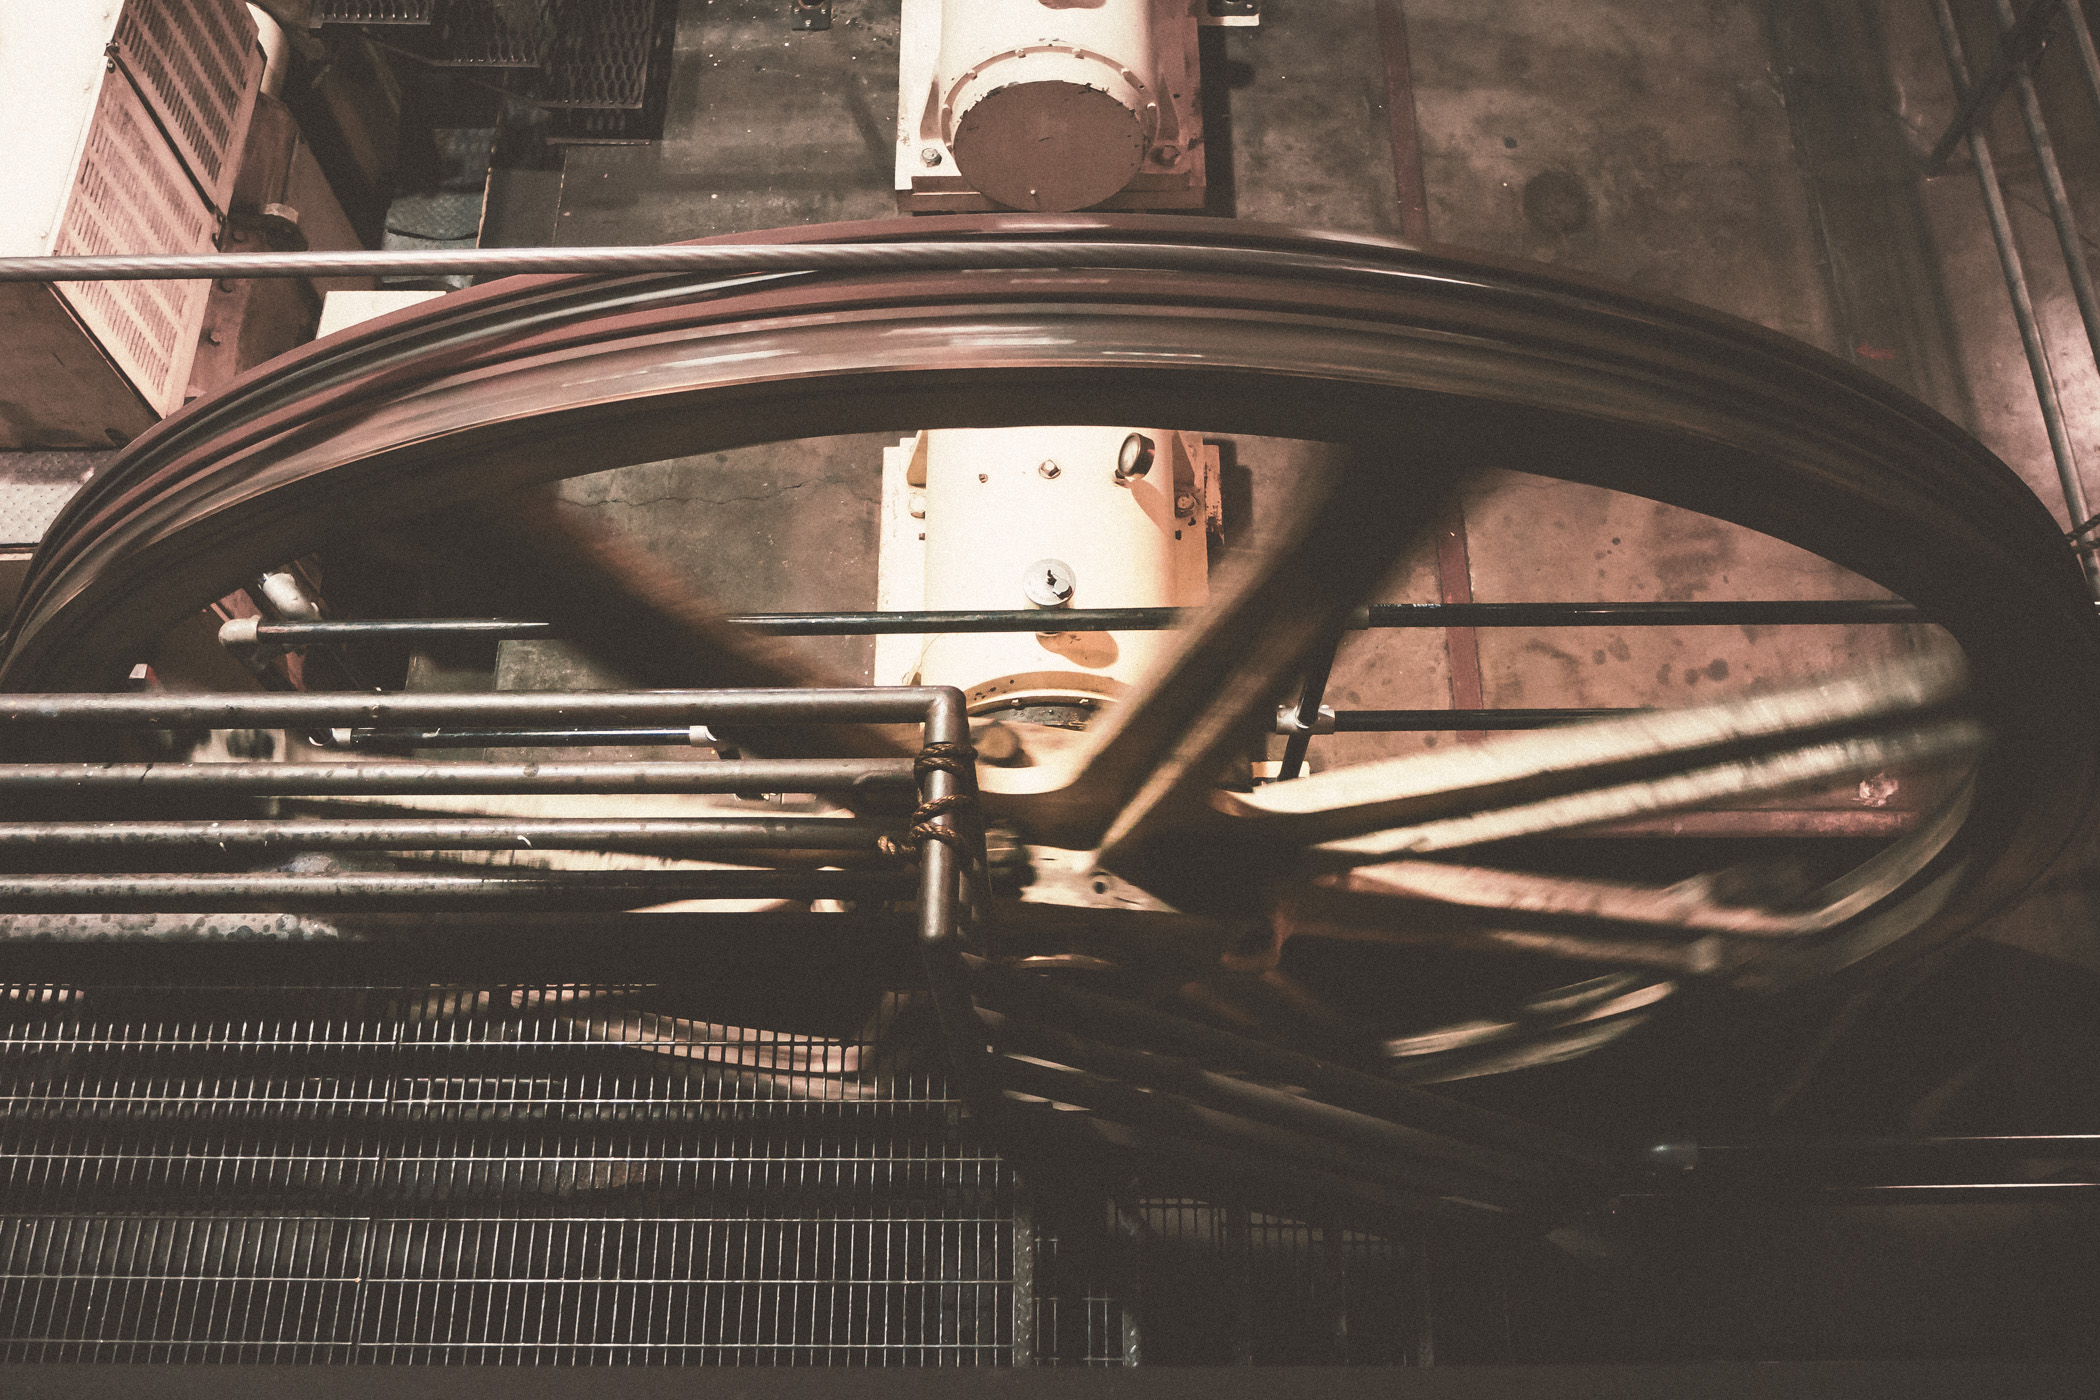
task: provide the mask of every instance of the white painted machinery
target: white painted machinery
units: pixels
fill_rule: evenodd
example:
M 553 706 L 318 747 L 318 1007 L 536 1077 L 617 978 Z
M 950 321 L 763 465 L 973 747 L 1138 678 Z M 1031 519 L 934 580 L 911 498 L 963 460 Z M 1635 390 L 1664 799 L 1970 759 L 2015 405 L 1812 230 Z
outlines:
M 1210 0 L 904 0 L 900 33 L 900 99 L 896 183 L 900 208 L 908 212 L 1015 210 L 1053 213 L 1087 208 L 1178 209 L 1202 207 L 1206 185 L 1196 35 L 1202 23 L 1254 23 L 1252 14 L 1213 15 Z
M 929 431 L 886 451 L 878 605 L 882 610 L 999 611 L 1033 607 L 1043 611 L 1044 627 L 1037 633 L 958 632 L 877 638 L 876 682 L 953 685 L 964 691 L 971 710 L 1066 729 L 1082 727 L 1093 711 L 1141 680 L 1174 635 L 1161 630 L 1101 631 L 1059 625 L 1067 610 L 1197 606 L 1208 599 L 1207 541 L 1218 525 L 1217 450 L 1192 434 L 1146 428 L 1085 426 Z

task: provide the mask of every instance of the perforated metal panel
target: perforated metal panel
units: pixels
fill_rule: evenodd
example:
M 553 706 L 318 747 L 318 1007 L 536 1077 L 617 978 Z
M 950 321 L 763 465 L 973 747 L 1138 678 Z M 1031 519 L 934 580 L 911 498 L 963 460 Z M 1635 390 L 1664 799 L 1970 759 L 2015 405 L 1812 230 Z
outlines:
M 242 0 L 128 0 L 119 18 L 114 42 L 119 63 L 141 91 L 189 170 L 215 208 L 225 210 L 258 88 L 263 59 L 256 43 L 256 27 Z
M 117 72 L 104 81 L 87 143 L 53 251 L 61 255 L 210 252 L 214 246 L 216 219 L 130 82 Z M 211 284 L 193 280 L 178 282 L 118 281 L 56 284 L 60 295 L 155 411 L 165 415 L 181 404 Z
M 649 76 L 649 60 L 656 36 L 655 0 L 598 0 L 591 5 L 571 5 L 563 10 L 560 30 L 536 93 L 536 100 L 549 107 L 624 109 L 639 109 L 644 103 Z
M 555 0 L 451 0 L 442 13 L 440 44 L 431 61 L 447 67 L 537 68 L 544 60 L 556 30 Z M 589 10 L 617 0 L 590 0 Z

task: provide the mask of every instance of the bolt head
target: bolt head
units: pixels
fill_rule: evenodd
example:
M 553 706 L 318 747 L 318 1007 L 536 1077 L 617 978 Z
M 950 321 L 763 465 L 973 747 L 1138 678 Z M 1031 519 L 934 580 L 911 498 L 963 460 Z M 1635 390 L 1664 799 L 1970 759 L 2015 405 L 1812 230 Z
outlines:
M 1175 505 L 1177 512 L 1188 512 L 1194 508 L 1194 498 L 1185 493 L 1176 496 Z
M 1028 566 L 1023 578 L 1024 594 L 1033 605 L 1043 608 L 1062 607 L 1069 603 L 1075 590 L 1075 581 L 1071 567 L 1061 559 L 1039 559 Z
M 1037 467 L 1038 475 L 1045 479 L 1056 479 L 1061 473 L 1061 467 L 1053 460 L 1045 460 Z
M 920 149 L 919 158 L 923 165 L 930 168 L 940 166 L 944 160 L 943 152 L 938 148 L 931 145 Z

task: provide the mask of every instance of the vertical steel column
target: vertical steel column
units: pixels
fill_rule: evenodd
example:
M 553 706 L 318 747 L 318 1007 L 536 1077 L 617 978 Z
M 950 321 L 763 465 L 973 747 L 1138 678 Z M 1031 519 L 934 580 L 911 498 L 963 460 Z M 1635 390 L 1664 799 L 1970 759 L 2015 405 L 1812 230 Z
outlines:
M 1983 201 L 2029 366 L 2071 524 L 2080 525 L 2091 516 L 2041 335 L 1988 142 L 1981 130 L 1972 128 L 1966 137 L 1976 169 Z M 1952 83 L 1958 100 L 1968 92 L 1970 76 L 1949 0 L 1934 0 L 1935 16 Z M 2080 555 L 2090 587 L 2100 590 L 2100 580 L 2090 556 Z
M 990 1076 L 990 1048 L 974 1007 L 960 945 L 961 884 L 966 868 L 954 842 L 929 837 L 921 841 L 920 948 L 929 988 L 964 1103 L 985 1121 L 996 1114 L 1001 1103 Z M 943 688 L 927 708 L 924 732 L 926 745 L 968 746 L 968 724 L 963 696 L 957 689 Z M 966 794 L 965 779 L 943 767 L 928 765 L 921 770 L 922 809 Z M 935 825 L 981 845 L 981 821 L 944 812 L 929 819 Z

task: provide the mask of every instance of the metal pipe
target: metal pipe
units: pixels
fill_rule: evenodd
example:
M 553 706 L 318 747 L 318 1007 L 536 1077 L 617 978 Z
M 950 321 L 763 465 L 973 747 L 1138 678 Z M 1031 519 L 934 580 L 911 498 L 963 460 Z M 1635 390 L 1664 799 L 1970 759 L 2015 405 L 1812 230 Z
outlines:
M 1556 1185 L 1564 1178 L 1541 1160 L 1513 1153 L 1489 1154 L 1474 1146 L 1458 1146 L 1443 1137 L 1304 1096 L 1221 1074 L 1194 1060 L 1123 1048 L 1075 1037 L 1057 1028 L 986 1011 L 980 1012 L 1001 1051 L 1049 1060 L 1116 1079 L 1141 1089 L 1165 1091 L 1216 1109 L 1407 1161 L 1412 1184 L 1441 1192 L 1483 1190 L 1483 1174 L 1502 1184 L 1521 1183 L 1536 1188 Z M 1456 1168 L 1459 1174 L 1436 1172 L 1438 1167 Z
M 2091 518 L 2086 497 L 2034 309 L 1988 142 L 1980 130 L 1971 128 L 1966 137 L 1976 169 L 1982 198 L 2037 396 L 2070 522 L 2074 526 Z M 1949 0 L 1934 0 L 1935 17 L 1951 81 L 1958 96 L 1969 92 L 1968 70 Z M 2079 556 L 2090 589 L 2100 590 L 2100 577 L 2089 555 Z
M 2084 243 L 2064 182 L 2033 79 L 2024 66 L 2015 75 L 2015 89 L 2024 122 L 2036 155 L 2038 171 L 2076 302 L 2096 367 L 2100 369 L 2100 308 L 2084 253 Z M 1994 0 L 2000 25 L 2009 39 L 2019 23 L 2008 0 Z M 2054 4 L 2054 0 L 2037 0 L 2033 8 L 2037 12 Z M 2085 515 L 2074 515 L 2073 526 L 2085 521 Z
M 1955 147 L 1971 131 L 1986 119 L 2006 85 L 2016 74 L 2022 73 L 2046 43 L 2048 26 L 2062 0 L 2033 0 L 2028 13 L 2015 24 L 2008 21 L 2001 26 L 2002 32 L 1984 76 L 1969 91 L 1960 104 L 1955 115 L 1927 158 L 1925 169 L 1928 176 L 1938 174 Z
M 954 843 L 929 837 L 921 842 L 919 945 L 926 977 L 961 1096 L 981 1122 L 1003 1117 L 1003 1102 L 990 1076 L 992 1052 L 978 1017 L 961 948 L 960 884 L 965 872 Z M 928 745 L 968 745 L 968 717 L 961 691 L 942 687 L 926 712 L 925 740 Z M 966 790 L 960 775 L 930 765 L 922 778 L 921 797 L 928 807 L 963 795 Z M 951 812 L 932 817 L 932 824 L 972 839 L 980 870 L 984 859 L 981 822 L 960 821 Z
M 1917 606 L 1900 600 L 1747 600 L 1699 602 L 1558 602 L 1373 604 L 1356 610 L 1348 624 L 1350 630 L 1479 627 L 1758 626 L 1901 624 L 1927 621 Z M 553 639 L 562 635 L 551 623 L 500 619 L 422 619 L 271 623 L 241 619 L 222 628 L 221 641 L 230 649 L 372 640 L 413 640 L 467 637 L 502 640 Z M 850 611 L 732 615 L 725 620 L 773 635 L 804 636 L 1035 632 L 1044 626 L 1041 609 L 970 611 Z M 1166 608 L 1072 609 L 1057 614 L 1065 631 L 1143 631 L 1172 629 L 1189 624 L 1201 609 Z
M 873 849 L 883 835 L 895 835 L 897 825 L 855 819 L 762 817 L 713 819 L 394 819 L 107 822 L 0 822 L 0 850 L 27 848 L 90 850 L 143 848 L 453 850 L 578 849 L 613 844 L 684 849 L 771 849 L 846 851 Z
M 647 870 L 441 874 L 417 872 L 345 872 L 322 875 L 288 874 L 0 875 L 0 913 L 29 913 L 142 911 L 160 913 L 251 911 L 311 912 L 499 906 L 544 909 L 626 910 L 687 899 L 793 899 L 894 897 L 910 887 L 895 877 L 834 870 Z
M 621 728 L 617 729 L 549 729 L 527 730 L 487 729 L 352 730 L 348 747 L 373 749 L 384 752 L 394 749 L 521 747 L 652 747 L 687 746 L 709 742 L 695 736 L 694 728 Z
M 1314 1057 L 1238 1036 L 1173 1015 L 1049 981 L 1041 976 L 987 966 L 976 977 L 993 1005 L 1023 1010 L 1038 1020 L 1085 1029 L 1091 1025 L 1110 1037 L 1126 1037 L 1222 1068 L 1237 1068 L 1317 1094 L 1322 1100 L 1446 1137 L 1459 1145 L 1521 1153 L 1578 1166 L 1608 1178 L 1632 1165 L 1628 1156 L 1503 1115 L 1322 1061 Z
M 524 793 L 812 793 L 858 791 L 877 787 L 907 790 L 913 780 L 909 759 L 819 759 L 649 762 L 443 763 L 384 761 L 348 763 L 99 764 L 73 763 L 0 765 L 0 791 L 66 793 L 137 791 L 298 795 Z
M 1563 709 L 1409 709 L 1333 711 L 1334 732 L 1426 732 L 1536 729 L 1571 722 L 1649 712 L 1639 707 Z M 1288 732 L 1279 724 L 1279 732 Z
M 854 689 L 794 689 L 376 694 L 354 693 L 273 694 L 12 694 L 0 698 L 0 724 L 75 724 L 197 729 L 367 727 L 438 727 L 450 724 L 545 727 L 579 723 L 767 726 L 814 723 L 922 723 L 943 692 L 932 687 L 871 687 Z
M 1316 727 L 1328 679 L 1338 647 L 1330 642 L 1308 664 L 1296 708 L 1278 717 L 1278 731 L 1287 737 L 1277 776 L 1284 780 L 1297 778 L 1302 768 Z
M 559 274 L 698 275 L 722 277 L 819 272 L 840 273 L 1108 266 L 1179 271 L 1196 263 L 1270 271 L 1299 266 L 1345 266 L 1342 259 L 1278 249 L 1236 249 L 1161 242 L 1090 240 L 957 241 L 871 244 L 683 244 L 643 246 L 161 255 L 128 255 L 0 258 L 0 283 L 279 278 Z

